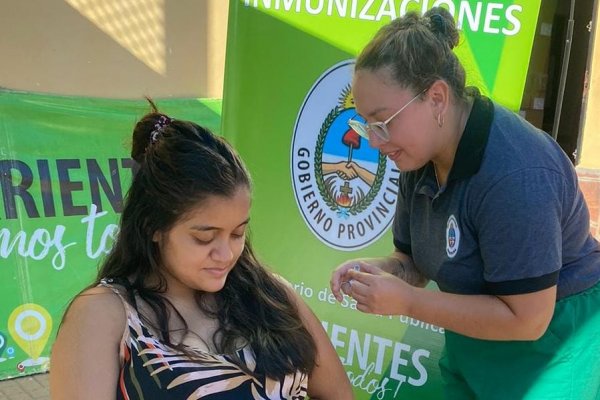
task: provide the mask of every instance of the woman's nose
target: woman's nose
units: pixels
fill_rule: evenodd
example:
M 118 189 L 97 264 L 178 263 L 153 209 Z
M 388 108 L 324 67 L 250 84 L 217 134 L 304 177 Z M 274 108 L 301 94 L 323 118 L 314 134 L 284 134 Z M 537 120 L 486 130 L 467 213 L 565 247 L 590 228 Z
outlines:
M 233 252 L 231 244 L 228 240 L 220 240 L 212 250 L 212 257 L 215 261 L 224 262 L 230 262 L 233 258 Z
M 369 131 L 369 138 L 368 142 L 370 147 L 377 149 L 380 149 L 383 144 L 385 144 L 385 141 L 384 141 L 376 134 L 371 131 Z

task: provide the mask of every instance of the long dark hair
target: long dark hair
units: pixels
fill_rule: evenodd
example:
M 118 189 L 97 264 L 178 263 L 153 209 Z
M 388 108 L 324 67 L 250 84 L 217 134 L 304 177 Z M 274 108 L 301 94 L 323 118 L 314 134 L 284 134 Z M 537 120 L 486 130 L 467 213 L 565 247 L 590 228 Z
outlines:
M 161 259 L 158 247 L 152 240 L 154 232 L 166 232 L 192 208 L 210 196 L 231 196 L 241 187 L 251 188 L 250 177 L 241 159 L 226 141 L 193 122 L 172 119 L 158 111 L 150 99 L 152 110 L 138 121 L 134 129 L 131 157 L 137 162 L 137 168 L 124 204 L 118 236 L 112 250 L 102 264 L 96 280 L 91 286 L 95 286 L 105 277 L 126 283 L 129 302 L 135 305 L 136 296 L 150 306 L 152 316 L 140 314 L 145 323 L 150 324 L 166 344 L 193 358 L 195 353 L 181 343 L 175 343 L 168 324 L 170 314 L 181 320 L 187 334 L 188 325 L 176 308 L 163 296 L 167 284 L 162 272 Z M 315 365 L 316 349 L 314 341 L 304 326 L 297 309 L 283 284 L 257 261 L 247 237 L 244 249 L 228 277 L 223 289 L 214 294 L 215 302 L 208 303 L 203 293 L 197 292 L 197 303 L 206 314 L 219 320 L 219 327 L 212 340 L 217 351 L 235 357 L 240 342 L 248 344 L 255 354 L 256 366 L 254 373 L 279 378 L 298 370 L 309 373 Z M 158 278 L 158 284 L 149 287 L 147 281 L 150 276 Z M 249 372 L 238 358 L 239 365 Z

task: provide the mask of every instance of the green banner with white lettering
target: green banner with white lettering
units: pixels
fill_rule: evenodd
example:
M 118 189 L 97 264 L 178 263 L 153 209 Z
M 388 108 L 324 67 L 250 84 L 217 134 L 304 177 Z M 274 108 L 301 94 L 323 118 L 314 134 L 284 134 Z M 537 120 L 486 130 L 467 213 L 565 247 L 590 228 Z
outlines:
M 329 289 L 330 272 L 340 263 L 351 258 L 389 255 L 393 249 L 390 229 L 398 187 L 398 172 L 394 165 L 348 128 L 347 121 L 355 115 L 351 90 L 351 78 L 355 57 L 381 26 L 411 10 L 422 12 L 435 6 L 447 7 L 461 30 L 461 40 L 455 51 L 465 66 L 469 85 L 477 85 L 482 92 L 515 111 L 520 107 L 538 14 L 540 1 L 390 0 L 231 0 L 223 107 L 223 130 L 241 153 L 254 177 L 254 195 L 252 225 L 254 243 L 263 259 L 291 282 L 320 318 L 350 377 L 357 399 L 441 398 L 441 376 L 437 365 L 443 346 L 443 329 L 405 316 L 386 317 L 363 314 L 356 310 L 354 301 L 347 297 L 342 303 L 336 303 Z M 356 176 L 345 175 L 343 168 L 351 160 L 358 166 Z
M 151 109 L 146 101 L 111 100 L 32 94 L 0 90 L 0 380 L 47 370 L 50 352 L 62 315 L 73 296 L 90 283 L 96 274 L 98 264 L 113 243 L 123 199 L 131 181 L 133 163 L 129 156 L 131 133 L 136 120 Z M 219 132 L 221 100 L 170 99 L 156 101 L 160 110 L 176 118 L 192 120 Z

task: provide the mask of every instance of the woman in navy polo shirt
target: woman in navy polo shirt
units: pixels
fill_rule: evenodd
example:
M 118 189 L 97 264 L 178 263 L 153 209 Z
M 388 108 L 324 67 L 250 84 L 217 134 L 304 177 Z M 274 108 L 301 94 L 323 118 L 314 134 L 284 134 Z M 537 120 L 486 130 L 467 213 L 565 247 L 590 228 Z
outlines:
M 600 245 L 589 233 L 589 216 L 572 163 L 551 137 L 473 89 L 465 87 L 465 72 L 452 49 L 458 42 L 458 33 L 451 15 L 444 9 L 434 8 L 421 17 L 411 12 L 383 27 L 357 58 L 353 83 L 353 94 L 359 118 L 349 121 L 350 126 L 390 159 L 402 170 L 393 230 L 395 251 L 387 257 L 351 260 L 339 266 L 332 275 L 331 288 L 340 301 L 344 292 L 357 300 L 357 308 L 363 312 L 390 315 L 405 315 L 446 328 L 446 348 L 440 364 L 448 399 L 599 399 L 600 389 Z M 422 289 L 430 279 L 436 282 L 441 291 Z

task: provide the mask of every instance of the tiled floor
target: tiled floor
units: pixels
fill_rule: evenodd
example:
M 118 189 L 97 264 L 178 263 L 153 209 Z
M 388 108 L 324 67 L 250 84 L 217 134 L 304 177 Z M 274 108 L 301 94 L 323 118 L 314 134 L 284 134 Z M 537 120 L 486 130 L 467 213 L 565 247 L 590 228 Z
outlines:
M 45 373 L 18 378 L 0 381 L 0 400 L 50 400 L 49 389 L 49 383 L 48 379 L 49 375 Z

